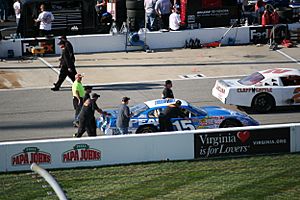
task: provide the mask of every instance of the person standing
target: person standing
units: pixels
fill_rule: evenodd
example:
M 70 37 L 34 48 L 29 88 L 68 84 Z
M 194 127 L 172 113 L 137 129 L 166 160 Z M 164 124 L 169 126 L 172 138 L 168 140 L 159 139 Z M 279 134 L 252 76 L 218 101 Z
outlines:
M 174 97 L 174 96 L 173 92 L 171 88 L 172 88 L 172 81 L 170 80 L 166 80 L 165 82 L 165 86 L 163 91 L 162 94 L 162 99 L 173 99 Z
M 159 0 L 156 2 L 155 9 L 157 14 L 162 21 L 162 28 L 165 29 L 169 29 L 169 18 L 171 11 L 172 4 L 171 4 L 170 0 Z
M 8 9 L 9 11 L 8 6 L 8 1 L 6 0 L 0 0 L 0 22 L 4 22 L 8 20 Z
M 119 133 L 120 131 L 120 134 L 124 135 L 128 134 L 128 131 L 129 123 L 131 115 L 130 110 L 128 106 L 130 98 L 128 97 L 123 97 L 122 99 L 122 103 L 120 107 L 119 108 L 117 119 L 117 125 L 116 123 Z
M 84 77 L 80 74 L 76 74 L 74 83 L 72 85 L 73 103 L 73 107 L 75 111 L 75 117 L 73 123 L 74 127 L 77 127 L 79 122 L 79 114 L 81 110 L 83 102 L 83 98 L 85 94 L 83 85 L 82 84 L 82 77 Z
M 147 27 L 150 31 L 153 31 L 154 29 L 154 22 L 156 17 L 155 6 L 157 0 L 144 0 L 144 6 L 146 15 L 146 19 Z
M 60 45 L 60 46 L 62 53 L 59 66 L 60 68 L 60 73 L 57 82 L 53 84 L 54 86 L 54 87 L 50 89 L 57 92 L 64 81 L 67 76 L 74 82 L 75 80 L 75 76 L 77 73 L 72 57 L 70 54 L 70 52 L 66 46 L 66 45 L 65 41 L 62 40 L 57 44 Z
M 18 26 L 21 14 L 21 7 L 20 0 L 15 0 L 15 3 L 13 4 L 14 12 L 15 10 L 16 22 L 17 26 Z
M 45 11 L 47 10 L 45 5 L 43 4 L 41 4 L 40 8 L 41 12 L 38 17 L 39 18 L 35 19 L 35 22 L 40 22 L 40 27 L 39 25 L 40 32 L 40 36 L 45 36 L 50 35 L 52 26 L 52 21 L 54 21 L 54 17 L 52 13 L 49 11 Z
M 169 26 L 171 31 L 175 31 L 180 30 L 180 25 L 181 21 L 180 17 L 179 12 L 176 8 L 172 8 L 172 13 L 169 18 Z
M 186 118 L 186 116 L 183 112 L 180 107 L 181 107 L 181 102 L 182 101 L 178 100 L 173 104 L 171 104 L 160 114 L 159 119 L 160 131 L 174 131 L 172 122 L 171 121 L 172 118 Z

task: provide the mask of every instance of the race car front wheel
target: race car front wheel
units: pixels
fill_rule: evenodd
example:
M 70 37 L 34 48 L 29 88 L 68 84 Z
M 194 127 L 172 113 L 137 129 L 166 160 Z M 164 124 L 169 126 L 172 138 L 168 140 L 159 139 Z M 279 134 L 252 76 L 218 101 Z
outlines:
M 242 125 L 238 120 L 232 119 L 227 119 L 221 123 L 220 128 L 224 128 L 237 127 L 241 127 Z
M 259 95 L 255 96 L 252 102 L 252 106 L 251 106 L 256 112 L 261 113 L 266 113 L 272 110 L 275 106 L 274 98 L 271 95 L 264 93 L 260 94 L 257 94 Z

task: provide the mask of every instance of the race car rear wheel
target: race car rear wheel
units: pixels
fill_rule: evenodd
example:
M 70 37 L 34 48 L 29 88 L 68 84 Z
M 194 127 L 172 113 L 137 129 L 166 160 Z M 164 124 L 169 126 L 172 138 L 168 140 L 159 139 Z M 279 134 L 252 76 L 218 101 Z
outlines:
M 149 125 L 145 126 L 139 127 L 137 131 L 136 132 L 137 134 L 144 133 L 150 133 L 157 132 L 157 128 L 156 128 L 153 126 L 147 126 Z
M 275 107 L 275 103 L 274 98 L 270 95 L 266 93 L 261 93 L 263 94 L 258 94 L 257 97 L 256 95 L 252 101 L 252 106 L 251 106 L 256 112 L 261 113 L 266 113 L 270 111 Z
M 237 127 L 241 127 L 242 125 L 238 120 L 232 119 L 227 119 L 221 123 L 220 128 L 224 128 Z

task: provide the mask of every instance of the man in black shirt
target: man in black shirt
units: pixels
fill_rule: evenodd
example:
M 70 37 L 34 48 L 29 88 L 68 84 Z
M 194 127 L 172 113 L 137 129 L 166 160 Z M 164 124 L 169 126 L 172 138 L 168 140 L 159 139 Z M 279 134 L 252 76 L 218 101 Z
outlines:
M 174 103 L 176 104 L 171 104 L 161 113 L 159 117 L 160 131 L 172 131 L 174 130 L 171 121 L 172 118 L 186 118 L 186 116 L 183 112 L 180 107 L 181 106 L 181 102 L 182 101 L 178 100 Z
M 81 111 L 79 117 L 79 125 L 77 133 L 73 136 L 76 137 L 81 137 L 86 130 L 89 137 L 90 136 L 96 136 L 96 120 L 94 115 L 95 111 L 96 111 L 101 114 L 106 114 L 107 116 L 107 113 L 103 111 L 103 110 L 99 108 L 96 102 L 100 96 L 99 94 L 93 93 L 91 99 L 87 99 L 84 103 Z
M 165 83 L 165 87 L 162 93 L 162 99 L 173 99 L 174 97 L 172 89 L 171 91 L 172 85 L 172 81 L 170 80 L 166 80 Z
M 65 35 L 62 35 L 60 39 L 61 40 L 65 42 L 66 49 L 68 50 L 72 61 L 74 62 L 72 63 L 75 63 L 75 59 L 73 46 L 69 40 L 68 41 Z
M 61 85 L 67 76 L 74 82 L 75 80 L 75 76 L 77 73 L 72 56 L 70 53 L 70 51 L 66 45 L 66 42 L 62 40 L 57 44 L 60 45 L 62 52 L 60 60 L 60 64 L 59 67 L 61 68 L 58 80 L 55 84 L 54 82 L 54 87 L 50 89 L 52 90 L 55 91 L 58 91 Z

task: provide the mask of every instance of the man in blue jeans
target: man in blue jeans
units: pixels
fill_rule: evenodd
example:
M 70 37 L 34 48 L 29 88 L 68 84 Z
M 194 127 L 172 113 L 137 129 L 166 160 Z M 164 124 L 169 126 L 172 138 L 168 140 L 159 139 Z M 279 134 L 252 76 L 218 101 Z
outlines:
M 120 132 L 121 136 L 122 135 L 128 134 L 128 130 L 130 118 L 132 114 L 131 115 L 130 110 L 128 106 L 128 105 L 130 98 L 128 97 L 123 97 L 122 99 L 122 103 L 119 109 L 117 120 L 117 125 L 116 123 L 119 132 Z

